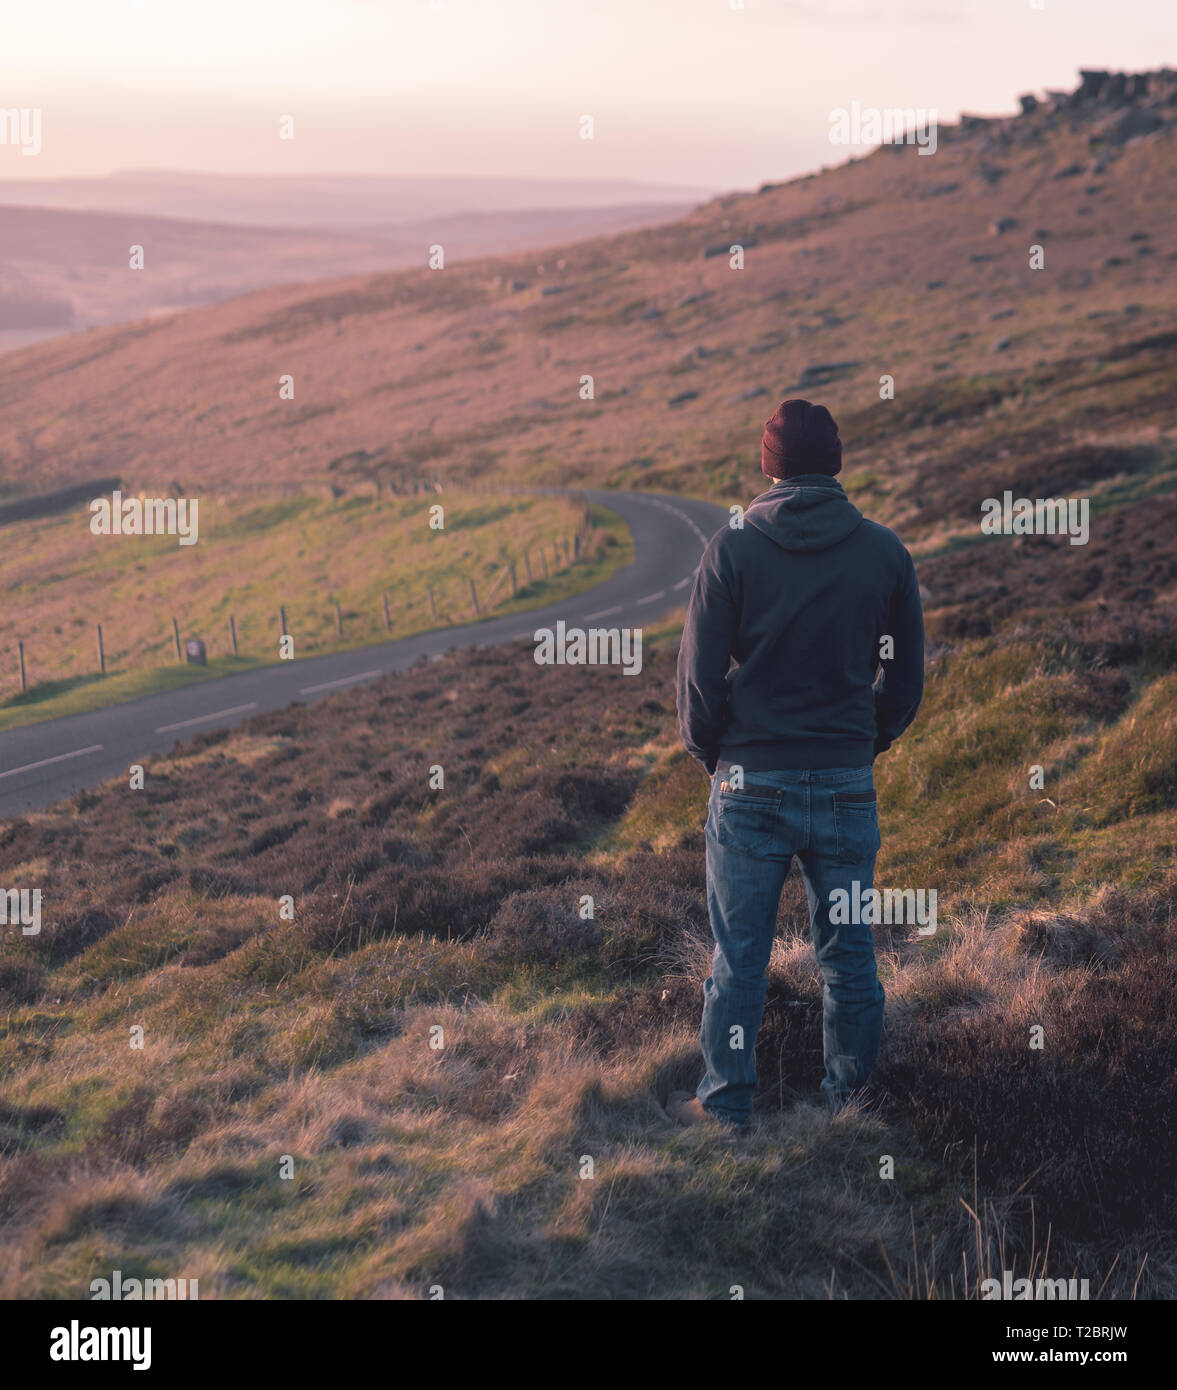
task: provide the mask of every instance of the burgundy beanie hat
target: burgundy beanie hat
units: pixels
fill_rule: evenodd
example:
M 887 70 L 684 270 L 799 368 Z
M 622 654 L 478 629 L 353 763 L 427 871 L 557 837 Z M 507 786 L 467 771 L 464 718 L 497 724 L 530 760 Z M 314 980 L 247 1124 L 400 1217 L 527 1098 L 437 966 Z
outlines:
M 827 408 L 801 399 L 785 400 L 766 423 L 762 440 L 762 472 L 769 477 L 783 478 L 810 473 L 822 473 L 833 476 L 841 470 L 842 448 L 837 425 Z

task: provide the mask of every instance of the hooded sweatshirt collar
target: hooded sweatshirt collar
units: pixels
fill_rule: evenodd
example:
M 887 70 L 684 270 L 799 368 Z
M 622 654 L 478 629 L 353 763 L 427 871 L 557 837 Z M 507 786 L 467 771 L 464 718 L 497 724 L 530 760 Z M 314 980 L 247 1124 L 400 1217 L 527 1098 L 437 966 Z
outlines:
M 818 473 L 798 475 L 774 484 L 768 491 L 755 499 L 745 513 L 745 521 L 787 551 L 814 551 L 828 549 L 845 539 L 863 521 L 863 514 L 848 499 L 840 483 L 832 476 Z

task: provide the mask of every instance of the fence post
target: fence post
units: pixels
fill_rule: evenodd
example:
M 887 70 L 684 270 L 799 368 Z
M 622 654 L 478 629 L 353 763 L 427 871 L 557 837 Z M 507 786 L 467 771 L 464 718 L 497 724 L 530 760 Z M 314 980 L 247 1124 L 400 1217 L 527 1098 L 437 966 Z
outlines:
M 280 605 L 280 636 L 285 638 L 288 634 L 284 605 Z
M 337 634 L 341 639 L 343 635 L 343 623 L 341 607 L 338 601 L 335 601 L 335 610 Z
M 477 616 L 481 616 L 475 585 L 472 576 L 469 580 L 469 585 L 475 611 Z
M 436 624 L 437 618 L 437 612 L 433 587 L 429 586 L 428 590 L 429 594 L 430 607 L 433 620 Z
M 238 655 L 238 641 L 234 615 L 231 614 L 229 619 L 230 631 L 233 655 Z
M 382 595 L 383 601 L 383 608 L 384 624 L 387 631 L 391 631 L 391 621 L 388 597 L 387 592 Z
M 177 621 L 173 615 L 172 622 L 173 630 L 174 648 L 177 661 L 182 660 L 182 656 Z
M 100 674 L 105 675 L 105 665 L 103 641 L 102 630 L 101 624 L 96 624 L 98 665 Z
M 529 557 L 529 554 L 525 549 L 524 554 L 524 561 L 528 584 L 532 583 L 532 574 Z
M 510 562 L 510 572 L 512 592 L 512 597 L 517 597 L 516 565 L 513 559 Z
M 27 692 L 27 683 L 23 640 L 18 642 L 19 656 L 19 665 L 21 688 L 22 693 Z

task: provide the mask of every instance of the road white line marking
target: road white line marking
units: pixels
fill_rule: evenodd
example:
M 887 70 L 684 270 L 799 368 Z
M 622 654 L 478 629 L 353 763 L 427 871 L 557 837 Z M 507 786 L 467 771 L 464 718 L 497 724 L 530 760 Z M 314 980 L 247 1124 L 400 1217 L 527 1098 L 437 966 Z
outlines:
M 691 518 L 676 507 L 656 499 L 646 499 L 653 502 L 653 504 L 676 516 L 690 528 L 705 548 L 708 543 L 709 539 Z
M 673 586 L 673 590 L 676 591 L 680 590 L 688 585 L 692 582 L 694 576 L 690 575 L 681 580 Z
M 102 749 L 104 745 L 91 745 L 91 746 L 35 762 L 0 773 L 0 778 L 4 778 L 95 752 Z
M 155 733 L 170 732 L 230 715 L 256 708 L 256 701 L 251 703 L 225 709 L 191 719 L 156 728 Z
M 636 601 L 639 606 L 645 604 L 661 599 L 665 596 L 665 590 L 650 595 Z
M 380 676 L 383 672 L 375 670 L 364 673 L 306 687 L 300 690 L 299 694 L 307 694 L 342 686 L 352 683 Z
M 585 621 L 591 621 L 599 618 L 603 618 L 621 612 L 623 608 L 620 605 L 611 607 L 586 616 Z

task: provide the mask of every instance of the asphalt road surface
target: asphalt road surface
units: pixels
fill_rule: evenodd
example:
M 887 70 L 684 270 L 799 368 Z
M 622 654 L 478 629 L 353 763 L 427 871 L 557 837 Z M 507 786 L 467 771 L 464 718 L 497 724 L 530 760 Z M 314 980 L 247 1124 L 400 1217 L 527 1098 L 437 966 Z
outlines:
M 309 703 L 344 688 L 407 668 L 422 656 L 436 657 L 452 649 L 532 638 L 534 631 L 563 619 L 568 626 L 639 627 L 682 605 L 707 540 L 728 521 L 721 507 L 699 501 L 655 494 L 585 490 L 585 497 L 616 512 L 627 523 L 634 540 L 635 560 L 589 591 L 530 612 L 440 629 L 375 646 L 304 660 L 295 660 L 203 682 L 81 714 L 51 720 L 0 733 L 0 818 L 10 818 L 57 802 L 114 777 L 127 775 L 129 766 L 199 733 L 238 725 L 258 713 L 284 708 L 293 702 Z

